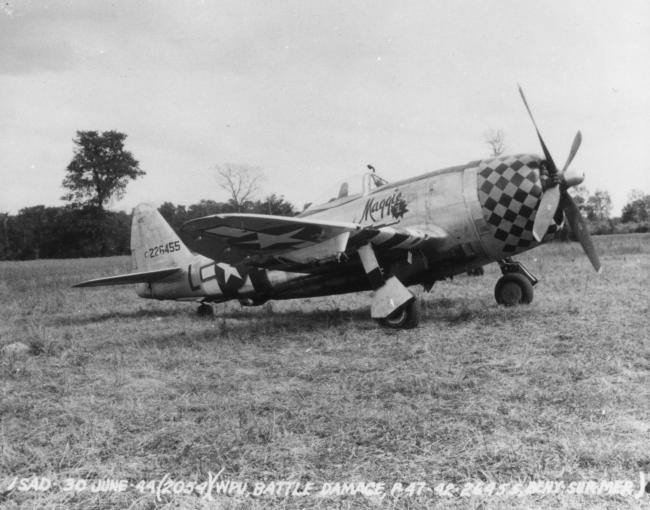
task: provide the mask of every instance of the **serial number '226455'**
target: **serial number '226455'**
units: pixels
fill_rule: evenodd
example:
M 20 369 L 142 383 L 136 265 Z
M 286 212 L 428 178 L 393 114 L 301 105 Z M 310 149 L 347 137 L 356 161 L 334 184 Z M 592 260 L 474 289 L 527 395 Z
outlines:
M 176 241 L 170 242 L 156 246 L 145 249 L 144 254 L 144 258 L 152 258 L 166 254 L 181 250 L 180 242 L 178 240 Z

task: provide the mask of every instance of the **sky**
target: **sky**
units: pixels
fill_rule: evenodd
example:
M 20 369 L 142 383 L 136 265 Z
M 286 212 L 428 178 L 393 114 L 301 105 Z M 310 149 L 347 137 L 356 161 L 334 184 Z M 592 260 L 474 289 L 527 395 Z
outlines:
M 73 153 L 76 130 L 116 130 L 127 134 L 126 148 L 132 152 L 147 175 L 129 184 L 124 198 L 109 205 L 114 210 L 129 210 L 140 202 L 191 204 L 203 199 L 227 200 L 217 182 L 215 166 L 229 163 L 260 168 L 264 174 L 263 193 L 278 192 L 300 208 L 336 183 L 372 164 L 384 178 L 395 180 L 489 156 L 484 134 L 491 128 L 505 132 L 507 153 L 542 152 L 516 88 L 521 83 L 541 131 L 558 166 L 564 163 L 576 130 L 581 129 L 584 141 L 571 170 L 585 173 L 588 190 L 608 190 L 617 216 L 634 188 L 650 195 L 650 3 L 646 0 L 551 0 L 547 1 L 497 0 L 418 1 L 300 0 L 170 1 L 0 0 L 0 212 L 13 213 L 32 205 L 62 205 L 62 182 Z

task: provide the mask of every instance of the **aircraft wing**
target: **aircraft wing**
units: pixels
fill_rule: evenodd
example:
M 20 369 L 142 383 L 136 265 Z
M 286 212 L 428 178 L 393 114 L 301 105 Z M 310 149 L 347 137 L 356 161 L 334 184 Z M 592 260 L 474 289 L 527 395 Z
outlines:
M 170 268 L 141 272 L 132 273 L 107 277 L 98 278 L 85 281 L 74 285 L 73 287 L 89 287 L 113 285 L 121 285 L 141 283 L 150 283 L 164 278 L 178 272 L 182 268 L 176 267 L 174 268 Z
M 412 249 L 428 241 L 444 239 L 447 235 L 444 230 L 428 226 L 426 230 L 388 226 L 365 226 L 350 222 L 338 222 L 315 219 L 252 214 L 218 214 L 189 221 L 182 227 L 187 242 L 192 249 L 205 256 L 218 260 L 233 262 L 245 262 L 262 267 L 277 267 L 279 262 L 284 269 L 288 269 L 336 259 L 342 254 L 356 251 L 359 247 L 370 242 L 381 251 L 387 249 Z

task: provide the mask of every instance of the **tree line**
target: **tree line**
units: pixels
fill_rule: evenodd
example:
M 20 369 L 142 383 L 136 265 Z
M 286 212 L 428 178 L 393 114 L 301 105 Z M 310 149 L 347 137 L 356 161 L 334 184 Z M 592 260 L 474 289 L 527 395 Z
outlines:
M 69 206 L 53 207 L 40 205 L 21 209 L 17 215 L 0 214 L 0 260 L 25 260 L 43 258 L 77 258 L 122 255 L 130 254 L 131 215 L 123 211 L 105 211 L 100 219 L 88 209 L 80 209 Z M 242 209 L 231 202 L 218 202 L 211 200 L 204 200 L 188 206 L 164 202 L 159 209 L 163 216 L 178 233 L 184 222 L 210 214 L 241 212 L 282 215 L 294 215 L 295 211 L 292 205 L 281 197 L 272 194 L 263 200 L 247 201 Z
M 63 185 L 67 192 L 62 198 L 68 203 L 60 208 L 41 205 L 23 208 L 15 215 L 0 212 L 0 260 L 20 260 L 42 258 L 73 258 L 130 254 L 130 213 L 106 210 L 106 206 L 111 199 L 122 197 L 129 182 L 145 175 L 138 162 L 124 146 L 126 135 L 115 131 L 78 131 L 75 138 L 73 159 L 67 167 Z M 261 200 L 253 198 L 260 193 L 262 177 L 261 170 L 247 166 L 228 164 L 217 167 L 215 177 L 218 185 L 226 191 L 229 198 L 224 203 L 206 199 L 188 206 L 164 202 L 159 209 L 162 215 L 178 233 L 186 221 L 211 214 L 240 212 L 292 216 L 297 212 L 293 205 L 277 194 L 271 193 Z M 592 195 L 583 185 L 571 190 L 575 201 L 586 219 L 592 234 L 650 232 L 650 196 L 640 191 L 633 191 L 619 218 L 611 218 L 611 199 L 607 191 L 598 190 Z M 494 156 L 502 153 L 505 147 L 503 132 L 499 131 L 486 134 L 486 140 Z M 571 235 L 566 225 L 559 239 L 569 239 Z
M 611 217 L 611 197 L 607 191 L 597 190 L 592 194 L 582 185 L 571 190 L 575 202 L 586 221 L 591 234 L 598 235 L 638 233 L 650 232 L 650 196 L 638 190 L 633 190 L 628 197 L 628 202 L 624 207 L 620 217 Z
M 130 213 L 106 210 L 106 206 L 111 199 L 122 197 L 129 182 L 145 175 L 138 162 L 124 146 L 126 135 L 116 131 L 78 131 L 74 140 L 73 158 L 68 166 L 62 183 L 67 192 L 62 198 L 67 204 L 60 207 L 40 205 L 23 208 L 15 215 L 0 212 L 0 260 L 21 260 L 43 258 L 71 258 L 122 255 L 130 253 Z M 257 169 L 239 165 L 224 165 L 216 168 L 217 184 L 228 192 L 229 199 L 223 203 L 207 199 L 188 206 L 165 202 L 160 208 L 161 213 L 177 232 L 185 221 L 211 214 L 237 212 L 291 215 L 296 213 L 292 204 L 274 193 L 261 200 L 253 199 L 261 183 L 261 172 Z

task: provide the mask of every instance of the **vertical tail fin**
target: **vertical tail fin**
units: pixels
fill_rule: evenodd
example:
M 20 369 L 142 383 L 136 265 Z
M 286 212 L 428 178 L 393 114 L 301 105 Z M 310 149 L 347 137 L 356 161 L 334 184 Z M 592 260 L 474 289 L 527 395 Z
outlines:
M 134 271 L 148 271 L 160 269 L 185 266 L 191 262 L 193 255 L 171 227 L 154 206 L 147 204 L 139 204 L 133 211 L 131 234 L 131 249 Z

